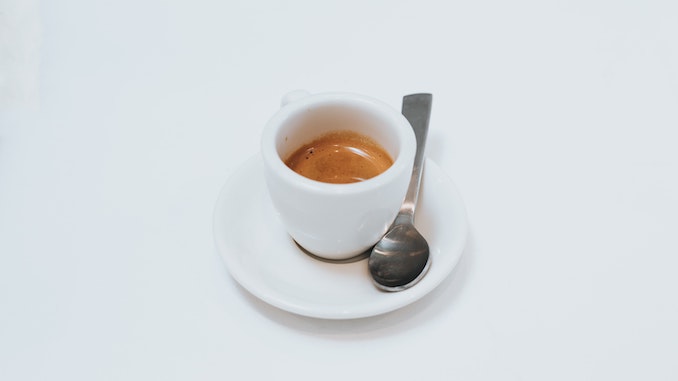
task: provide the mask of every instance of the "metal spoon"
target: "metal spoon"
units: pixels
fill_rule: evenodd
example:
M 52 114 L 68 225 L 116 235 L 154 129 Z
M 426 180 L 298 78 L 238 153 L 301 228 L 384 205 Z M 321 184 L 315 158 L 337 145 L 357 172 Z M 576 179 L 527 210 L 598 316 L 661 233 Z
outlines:
M 432 102 L 432 94 L 413 94 L 403 97 L 402 113 L 411 124 L 415 134 L 417 143 L 414 165 L 408 191 L 402 206 L 393 224 L 387 234 L 374 246 L 368 261 L 368 267 L 376 286 L 380 289 L 387 291 L 398 291 L 406 289 L 417 283 L 426 273 L 430 265 L 428 243 L 414 226 L 414 214 L 417 203 L 423 167 L 424 152 Z

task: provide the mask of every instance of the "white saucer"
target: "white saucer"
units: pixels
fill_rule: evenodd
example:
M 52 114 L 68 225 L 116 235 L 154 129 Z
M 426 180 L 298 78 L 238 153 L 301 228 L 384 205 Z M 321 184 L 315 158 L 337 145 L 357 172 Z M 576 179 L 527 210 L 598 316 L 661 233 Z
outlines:
M 269 198 L 263 176 L 263 166 L 260 155 L 256 155 L 243 164 L 230 178 L 221 191 L 214 211 L 214 233 L 217 248 L 233 278 L 252 294 L 271 305 L 290 312 L 311 317 L 331 319 L 348 319 L 372 316 L 392 311 L 410 304 L 424 296 L 441 283 L 455 267 L 463 251 L 468 229 L 464 205 L 459 193 L 452 182 L 431 159 L 426 160 L 415 224 L 417 228 L 428 241 L 431 255 L 431 265 L 427 274 L 418 284 L 404 291 L 389 293 L 378 290 L 373 284 L 367 268 L 367 259 L 345 264 L 328 263 L 315 259 L 304 253 L 286 233 Z

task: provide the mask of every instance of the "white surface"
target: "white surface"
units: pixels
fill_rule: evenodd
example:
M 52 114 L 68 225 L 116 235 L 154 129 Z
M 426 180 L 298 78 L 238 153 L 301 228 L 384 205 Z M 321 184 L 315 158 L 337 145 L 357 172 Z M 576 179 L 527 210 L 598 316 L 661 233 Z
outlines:
M 429 242 L 431 267 L 424 278 L 415 286 L 401 292 L 384 293 L 375 287 L 369 273 L 366 258 L 348 263 L 328 263 L 312 257 L 299 248 L 286 232 L 280 217 L 274 208 L 264 182 L 262 157 L 258 154 L 241 166 L 229 179 L 221 191 L 215 208 L 214 231 L 217 248 L 231 275 L 247 290 L 264 301 L 285 310 L 305 316 L 329 319 L 351 319 L 368 317 L 396 310 L 421 299 L 446 279 L 459 261 L 468 235 L 468 228 L 463 200 L 452 182 L 433 161 L 427 159 L 416 217 L 416 227 Z
M 86 1 L 42 1 L 28 19 L 2 28 L 2 47 L 39 46 L 36 103 L 4 91 L 0 114 L 0 377 L 4 380 L 218 380 L 239 378 L 318 379 L 602 380 L 674 380 L 678 378 L 678 276 L 678 136 L 678 2 L 583 1 L 377 2 Z M 435 97 L 427 152 L 457 184 L 467 206 L 470 234 L 464 255 L 450 278 L 426 298 L 391 314 L 354 321 L 327 321 L 295 316 L 258 301 L 232 281 L 215 251 L 210 218 L 220 187 L 240 163 L 257 151 L 261 129 L 287 91 L 299 88 L 315 91 L 351 91 L 372 95 L 398 108 L 403 94 L 428 90 Z M 31 32 L 10 35 L 27 41 L 8 41 L 4 30 L 41 30 L 39 45 Z M 14 1 L 2 0 L 2 20 L 17 18 Z M 22 75 L 9 81 L 16 90 L 33 83 Z M 8 67 L 5 52 L 0 67 Z

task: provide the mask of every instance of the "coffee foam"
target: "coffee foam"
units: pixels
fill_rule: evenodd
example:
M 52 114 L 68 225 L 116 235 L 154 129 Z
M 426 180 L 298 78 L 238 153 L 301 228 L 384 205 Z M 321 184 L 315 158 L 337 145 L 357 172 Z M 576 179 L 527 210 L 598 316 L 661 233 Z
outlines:
M 285 164 L 294 171 L 313 180 L 329 183 L 351 183 L 366 180 L 376 176 L 385 171 L 393 164 L 393 160 L 386 150 L 369 137 L 349 130 L 342 130 L 329 132 L 300 147 L 285 159 Z

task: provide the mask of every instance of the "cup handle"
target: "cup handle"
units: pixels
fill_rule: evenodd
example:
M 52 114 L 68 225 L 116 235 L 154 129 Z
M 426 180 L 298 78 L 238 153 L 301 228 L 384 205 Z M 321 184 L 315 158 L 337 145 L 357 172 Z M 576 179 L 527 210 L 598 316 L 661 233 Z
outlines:
M 281 107 L 283 107 L 290 103 L 297 101 L 310 95 L 309 91 L 303 90 L 294 90 L 284 95 L 281 100 Z

